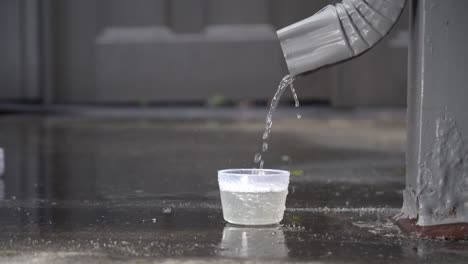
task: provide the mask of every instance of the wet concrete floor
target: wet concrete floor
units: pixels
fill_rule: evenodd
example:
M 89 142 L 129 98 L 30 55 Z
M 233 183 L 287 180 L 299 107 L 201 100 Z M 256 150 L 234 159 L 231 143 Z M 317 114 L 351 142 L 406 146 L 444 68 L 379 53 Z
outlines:
M 216 175 L 218 169 L 253 167 L 253 155 L 260 147 L 265 111 L 211 110 L 220 114 L 208 117 L 186 109 L 151 114 L 66 116 L 56 115 L 0 115 L 0 146 L 5 151 L 5 172 L 0 178 L 0 263 L 203 263 L 236 263 L 242 261 L 266 262 L 368 263 L 468 263 L 468 243 L 420 240 L 403 236 L 389 219 L 399 212 L 405 180 L 405 115 L 403 111 L 359 112 L 342 112 L 308 109 L 303 110 L 303 120 L 295 120 L 294 112 L 281 110 L 274 125 L 270 151 L 266 156 L 266 168 L 288 169 L 293 173 L 284 221 L 278 226 L 248 228 L 229 225 L 223 221 Z

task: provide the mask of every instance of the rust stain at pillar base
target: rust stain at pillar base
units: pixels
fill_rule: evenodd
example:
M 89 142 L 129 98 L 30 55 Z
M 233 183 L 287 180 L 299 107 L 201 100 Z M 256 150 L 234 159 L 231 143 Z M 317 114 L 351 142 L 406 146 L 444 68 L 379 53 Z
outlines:
M 397 225 L 403 233 L 411 236 L 415 236 L 421 238 L 433 239 L 446 240 L 468 240 L 468 223 L 450 224 L 445 225 L 429 226 L 417 226 L 417 219 L 400 219 L 396 221 Z

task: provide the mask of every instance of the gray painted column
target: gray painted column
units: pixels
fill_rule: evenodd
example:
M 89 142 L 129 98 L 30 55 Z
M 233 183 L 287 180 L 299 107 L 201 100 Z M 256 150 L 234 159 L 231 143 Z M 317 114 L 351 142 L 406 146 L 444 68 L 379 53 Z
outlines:
M 409 67 L 409 93 L 407 173 L 407 188 L 404 195 L 405 200 L 401 219 L 417 219 L 417 226 L 430 226 L 460 223 L 468 223 L 468 147 L 466 143 L 468 139 L 468 37 L 467 33 L 468 17 L 468 0 L 413 0 L 411 6 L 411 37 Z

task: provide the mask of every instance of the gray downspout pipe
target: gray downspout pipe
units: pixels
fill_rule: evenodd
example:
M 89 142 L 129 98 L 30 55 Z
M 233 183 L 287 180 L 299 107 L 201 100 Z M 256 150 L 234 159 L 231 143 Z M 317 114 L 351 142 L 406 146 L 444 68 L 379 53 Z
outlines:
M 388 34 L 401 15 L 407 0 L 345 0 L 335 5 L 329 5 L 311 17 L 289 26 L 277 32 L 290 74 L 295 76 L 317 70 L 323 67 L 349 60 L 364 53 L 373 47 Z

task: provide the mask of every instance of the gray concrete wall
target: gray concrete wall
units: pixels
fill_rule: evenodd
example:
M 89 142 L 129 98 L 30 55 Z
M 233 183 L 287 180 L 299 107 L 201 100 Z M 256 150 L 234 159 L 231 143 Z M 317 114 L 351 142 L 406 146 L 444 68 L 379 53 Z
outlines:
M 202 101 L 218 94 L 236 100 L 269 99 L 278 82 L 287 71 L 276 36 L 275 30 L 311 15 L 332 1 L 284 0 L 198 0 L 194 1 L 162 0 L 79 0 L 22 0 L 16 1 L 6 0 L 2 3 L 0 33 L 8 40 L 1 43 L 0 53 L 9 60 L 0 60 L 0 99 L 40 99 L 45 103 L 75 104 L 84 103 L 134 103 Z M 329 68 L 297 81 L 298 91 L 303 100 L 326 100 L 337 106 L 376 105 L 405 105 L 405 69 L 406 54 L 405 29 L 406 21 L 402 20 L 392 35 L 375 50 L 338 68 Z M 386 68 L 392 68 L 392 74 L 388 76 Z
M 19 1 L 12 0 L 0 1 L 0 31 L 2 35 L 2 41 L 0 41 L 0 57 L 2 61 L 0 64 L 0 83 L 1 97 L 10 99 L 15 98 L 19 98 L 21 95 L 20 91 L 21 83 L 20 77 L 21 67 L 20 48 L 19 41 L 20 37 L 19 8 Z
M 2 0 L 0 3 L 0 93 L 0 100 L 31 100 L 38 99 L 40 94 L 39 87 L 39 46 L 38 42 L 39 38 L 38 33 L 38 2 L 35 0 L 30 1 L 22 0 Z
M 287 73 L 275 32 L 276 24 L 281 25 L 289 22 L 278 8 L 282 8 L 284 1 L 266 1 L 262 0 L 248 1 L 196 1 L 189 3 L 185 1 L 114 1 L 86 1 L 62 1 L 56 7 L 56 20 L 62 22 L 57 24 L 55 41 L 59 46 L 57 59 L 62 66 L 56 72 L 57 88 L 54 101 L 62 103 L 107 103 L 124 102 L 143 103 L 167 101 L 203 101 L 213 96 L 220 95 L 237 100 L 265 99 L 270 97 L 281 77 Z M 320 74 L 326 78 L 310 77 L 306 83 L 314 83 L 313 89 L 304 89 L 301 96 L 328 99 L 328 89 L 315 87 L 326 87 L 330 72 Z M 297 1 L 289 16 L 296 20 L 302 18 L 302 13 L 312 14 L 326 4 L 326 1 L 315 1 L 313 5 L 304 1 Z M 309 12 L 299 12 L 301 4 Z

